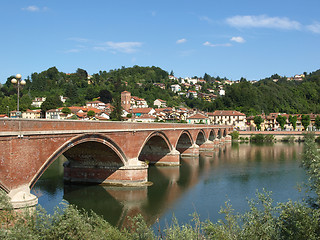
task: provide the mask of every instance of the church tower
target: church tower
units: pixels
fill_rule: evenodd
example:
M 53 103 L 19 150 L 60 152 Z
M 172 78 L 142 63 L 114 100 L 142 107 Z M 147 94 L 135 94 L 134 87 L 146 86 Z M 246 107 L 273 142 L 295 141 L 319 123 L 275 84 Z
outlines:
M 121 104 L 122 108 L 128 112 L 129 112 L 131 105 L 130 100 L 131 102 L 131 93 L 127 91 L 123 91 L 122 93 L 121 91 Z

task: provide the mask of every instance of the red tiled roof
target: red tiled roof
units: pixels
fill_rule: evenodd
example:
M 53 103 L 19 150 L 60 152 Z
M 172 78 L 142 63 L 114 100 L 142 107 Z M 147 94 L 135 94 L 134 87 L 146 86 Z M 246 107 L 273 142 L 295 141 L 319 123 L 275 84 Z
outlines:
M 153 108 L 135 108 L 130 111 L 131 112 L 135 114 L 138 113 L 146 114 L 149 113 L 152 109 Z
M 188 119 L 207 119 L 207 117 L 202 114 L 198 113 L 195 114 L 187 118 Z
M 217 110 L 212 113 L 208 113 L 209 116 L 246 116 L 245 114 L 237 111 L 231 110 Z
M 42 111 L 39 109 L 33 110 L 27 109 L 26 112 L 29 113 L 39 113 Z

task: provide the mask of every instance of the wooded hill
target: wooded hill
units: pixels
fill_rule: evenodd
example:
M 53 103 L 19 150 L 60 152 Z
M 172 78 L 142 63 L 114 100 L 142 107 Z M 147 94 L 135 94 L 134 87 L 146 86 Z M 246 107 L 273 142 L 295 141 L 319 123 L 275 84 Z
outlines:
M 149 105 L 152 106 L 154 100 L 158 98 L 167 101 L 167 106 L 182 106 L 192 108 L 196 108 L 206 111 L 213 111 L 217 109 L 232 109 L 240 111 L 248 115 L 255 115 L 264 112 L 267 114 L 271 112 L 285 112 L 290 114 L 299 113 L 320 113 L 320 69 L 314 72 L 306 75 L 304 81 L 287 81 L 286 77 L 281 77 L 276 74 L 269 78 L 263 79 L 253 84 L 245 79 L 242 78 L 240 82 L 232 85 L 224 85 L 226 95 L 219 97 L 213 102 L 208 102 L 198 98 L 188 98 L 176 94 L 171 91 L 170 85 L 180 83 L 176 80 L 170 80 L 167 72 L 158 67 L 146 67 L 134 66 L 129 68 L 121 67 L 123 68 L 107 71 L 101 71 L 91 76 L 84 70 L 79 68 L 75 73 L 67 73 L 59 72 L 57 68 L 53 67 L 40 73 L 33 73 L 26 80 L 27 84 L 22 88 L 20 101 L 21 111 L 31 107 L 31 101 L 36 97 L 64 96 L 68 98 L 65 106 L 78 105 L 84 105 L 86 101 L 90 101 L 99 97 L 103 101 L 112 103 L 112 99 L 118 99 L 121 91 L 127 90 L 131 92 L 133 96 L 137 96 L 146 99 Z M 6 83 L 0 87 L 0 113 L 4 114 L 12 110 L 16 110 L 17 90 L 11 82 L 13 76 L 8 78 Z M 206 73 L 203 77 L 207 82 L 202 84 L 202 88 L 199 92 L 208 93 L 208 89 L 218 90 L 218 86 L 223 84 L 226 78 L 212 77 Z M 155 83 L 163 83 L 167 89 L 162 89 L 153 85 Z M 187 90 L 182 86 L 182 91 Z M 279 79 L 275 83 L 274 79 Z M 221 84 L 216 81 L 219 80 Z

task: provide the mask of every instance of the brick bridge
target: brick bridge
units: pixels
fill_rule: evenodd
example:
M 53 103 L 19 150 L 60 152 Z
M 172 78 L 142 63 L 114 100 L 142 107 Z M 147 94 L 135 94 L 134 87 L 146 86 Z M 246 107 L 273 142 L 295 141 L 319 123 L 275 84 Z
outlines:
M 30 190 L 48 167 L 62 154 L 69 160 L 64 165 L 64 180 L 70 182 L 79 182 L 120 185 L 143 185 L 148 183 L 148 163 L 160 165 L 180 165 L 180 156 L 198 156 L 200 151 L 211 150 L 220 144 L 231 139 L 228 133 L 233 130 L 229 126 L 156 123 L 99 122 L 95 121 L 70 121 L 11 119 L 0 119 L 0 186 L 10 197 L 15 208 L 37 204 L 37 198 L 31 194 Z

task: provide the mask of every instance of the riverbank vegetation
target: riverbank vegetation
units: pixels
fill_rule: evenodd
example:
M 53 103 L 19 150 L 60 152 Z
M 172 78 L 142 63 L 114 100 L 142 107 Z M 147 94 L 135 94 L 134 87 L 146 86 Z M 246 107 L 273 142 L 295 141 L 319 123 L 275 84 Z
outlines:
M 305 198 L 300 201 L 291 201 L 280 203 L 274 203 L 271 192 L 264 190 L 256 193 L 256 198 L 248 201 L 249 209 L 245 214 L 237 214 L 228 200 L 221 209 L 222 218 L 216 222 L 209 220 L 203 222 L 199 220 L 199 216 L 194 213 L 190 223 L 181 224 L 175 219 L 163 229 L 155 230 L 147 225 L 141 216 L 137 216 L 131 219 L 131 225 L 122 229 L 115 228 L 93 212 L 89 213 L 67 204 L 64 210 L 59 209 L 51 216 L 38 206 L 36 210 L 26 211 L 17 215 L 11 208 L 7 197 L 2 193 L 0 205 L 6 208 L 0 212 L 0 239 L 7 239 L 180 239 L 238 239 L 300 239 L 320 239 L 320 157 L 313 134 L 306 134 L 302 165 L 309 177 L 309 182 L 305 183 L 304 188 L 306 192 Z

